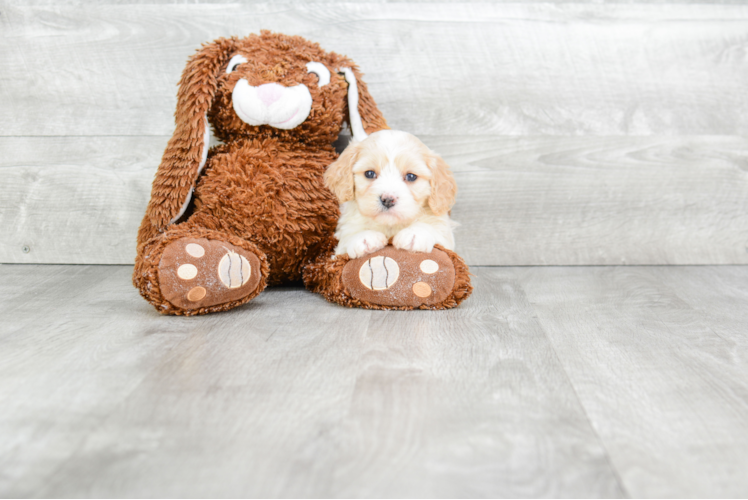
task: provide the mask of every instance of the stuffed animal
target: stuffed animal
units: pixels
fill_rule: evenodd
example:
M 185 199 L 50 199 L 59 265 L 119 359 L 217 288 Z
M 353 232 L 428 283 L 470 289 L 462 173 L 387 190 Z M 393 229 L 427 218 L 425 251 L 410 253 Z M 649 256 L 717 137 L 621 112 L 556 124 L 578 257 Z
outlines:
M 472 292 L 467 265 L 452 251 L 436 248 L 426 255 L 388 247 L 359 259 L 333 255 L 339 203 L 323 182 L 324 169 L 338 158 L 334 145 L 346 122 L 357 139 L 388 127 L 353 61 L 299 37 L 264 31 L 244 38 L 222 38 L 205 45 L 190 58 L 180 80 L 175 116 L 176 126 L 153 182 L 151 197 L 139 231 L 133 282 L 144 298 L 163 314 L 192 315 L 227 310 L 250 301 L 270 285 L 303 280 L 308 288 L 341 305 L 385 309 L 442 309 L 456 306 Z M 209 149 L 210 128 L 222 144 Z

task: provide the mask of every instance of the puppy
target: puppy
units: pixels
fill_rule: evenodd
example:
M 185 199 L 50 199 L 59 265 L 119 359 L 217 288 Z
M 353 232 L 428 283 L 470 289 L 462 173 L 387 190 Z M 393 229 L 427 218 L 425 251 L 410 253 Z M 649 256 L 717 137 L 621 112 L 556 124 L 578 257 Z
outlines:
M 335 235 L 339 242 L 334 254 L 357 258 L 385 247 L 390 239 L 396 248 L 417 252 L 431 252 L 435 244 L 454 250 L 453 228 L 458 225 L 450 220 L 449 212 L 455 200 L 457 186 L 447 164 L 413 135 L 401 131 L 381 130 L 370 135 L 363 141 L 350 145 L 326 171 L 324 178 L 326 186 L 336 195 L 341 204 L 341 214 Z

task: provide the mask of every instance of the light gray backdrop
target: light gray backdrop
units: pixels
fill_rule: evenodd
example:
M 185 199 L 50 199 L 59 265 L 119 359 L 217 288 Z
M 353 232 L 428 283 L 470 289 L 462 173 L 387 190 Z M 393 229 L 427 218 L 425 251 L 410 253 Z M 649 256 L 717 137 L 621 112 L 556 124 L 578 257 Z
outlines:
M 301 35 L 354 59 L 366 74 L 365 80 L 392 127 L 413 132 L 447 159 L 461 187 L 453 217 L 463 225 L 457 231 L 458 251 L 473 265 L 698 264 L 748 263 L 748 72 L 748 7 L 737 2 L 571 3 L 419 3 L 251 2 L 246 4 L 143 2 L 5 2 L 0 3 L 0 161 L 4 186 L 0 199 L 0 263 L 132 263 L 135 253 L 135 234 L 149 195 L 151 181 L 173 127 L 176 85 L 186 60 L 204 41 L 267 29 Z

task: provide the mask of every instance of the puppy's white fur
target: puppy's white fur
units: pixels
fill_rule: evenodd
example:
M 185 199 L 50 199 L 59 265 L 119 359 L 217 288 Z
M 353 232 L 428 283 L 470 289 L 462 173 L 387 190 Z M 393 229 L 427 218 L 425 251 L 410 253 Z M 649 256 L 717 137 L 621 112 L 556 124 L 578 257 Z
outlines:
M 325 183 L 341 201 L 341 214 L 335 235 L 339 241 L 335 251 L 336 255 L 346 254 L 354 259 L 383 248 L 392 237 L 394 247 L 417 252 L 431 252 L 435 244 L 454 250 L 453 228 L 457 225 L 449 218 L 449 210 L 454 203 L 457 187 L 447 164 L 413 135 L 401 131 L 383 130 L 372 134 L 365 140 L 349 146 L 325 172 Z M 374 172 L 374 178 L 367 178 L 366 172 Z

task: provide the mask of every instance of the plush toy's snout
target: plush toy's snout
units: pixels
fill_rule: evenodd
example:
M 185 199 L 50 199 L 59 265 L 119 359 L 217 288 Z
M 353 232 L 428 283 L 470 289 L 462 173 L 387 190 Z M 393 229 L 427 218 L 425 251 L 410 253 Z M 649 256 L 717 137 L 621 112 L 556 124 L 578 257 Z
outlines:
M 289 130 L 294 128 L 306 120 L 311 110 L 312 104 L 312 97 L 307 87 L 302 84 L 291 87 L 287 87 L 274 83 L 264 84 L 256 87 L 249 85 L 246 79 L 240 79 L 236 84 L 232 93 L 232 101 L 235 112 L 243 122 L 253 126 L 268 125 L 278 129 Z
M 292 86 L 284 86 L 277 83 L 266 83 L 256 86 L 251 85 L 244 77 L 237 81 L 232 92 L 232 105 L 237 115 L 243 122 L 253 126 L 265 125 L 284 130 L 292 129 L 304 122 L 311 111 L 313 99 L 308 87 L 303 84 Z M 358 88 L 355 75 L 350 68 L 341 68 L 337 70 L 345 79 L 348 84 L 349 122 L 355 140 L 360 141 L 367 137 L 358 109 Z M 317 75 L 320 88 L 330 83 L 331 73 L 323 63 L 312 61 L 306 64 L 308 73 L 313 73 Z M 236 55 L 230 61 L 227 68 L 227 73 L 231 73 L 242 63 L 248 61 L 242 55 Z
M 258 95 L 267 108 L 269 107 L 281 97 L 283 96 L 285 88 L 278 84 L 271 83 L 269 84 L 264 84 L 258 87 L 257 90 Z
M 265 83 L 258 85 L 251 85 L 246 78 L 241 78 L 236 83 L 232 92 L 232 105 L 237 115 L 243 122 L 253 126 L 267 125 L 282 130 L 291 130 L 306 120 L 312 109 L 313 99 L 308 87 L 303 84 L 287 86 L 274 82 Z M 307 73 L 313 73 L 317 75 L 319 88 L 330 83 L 330 71 L 323 63 L 311 61 L 306 64 Z M 243 64 L 249 60 L 240 53 L 232 57 L 227 66 L 226 73 L 230 74 L 237 70 Z

